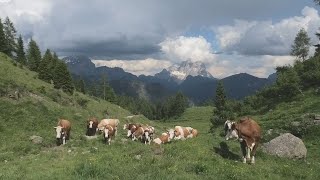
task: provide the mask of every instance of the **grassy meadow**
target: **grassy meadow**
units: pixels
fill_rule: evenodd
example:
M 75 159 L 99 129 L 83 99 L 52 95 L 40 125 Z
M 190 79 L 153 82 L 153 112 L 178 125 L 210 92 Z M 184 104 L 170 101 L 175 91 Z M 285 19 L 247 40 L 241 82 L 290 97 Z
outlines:
M 158 121 L 150 121 L 143 116 L 135 116 L 131 121 L 147 123 L 156 127 L 156 137 L 167 129 L 178 125 L 195 127 L 199 132 L 199 137 L 182 141 L 176 141 L 160 146 L 144 144 L 125 140 L 126 132 L 121 127 L 117 136 L 110 146 L 103 144 L 101 135 L 96 139 L 88 140 L 83 137 L 85 133 L 85 122 L 88 117 L 95 116 L 102 119 L 106 109 L 112 117 L 120 119 L 120 127 L 126 122 L 125 116 L 131 115 L 130 112 L 108 102 L 77 93 L 71 96 L 53 88 L 51 84 L 44 83 L 36 78 L 37 74 L 11 62 L 6 56 L 0 54 L 0 144 L 0 179 L 135 179 L 274 179 L 320 179 L 320 159 L 319 155 L 320 143 L 320 127 L 313 127 L 308 129 L 302 138 L 306 145 L 308 152 L 306 160 L 293 160 L 271 156 L 263 153 L 259 148 L 255 165 L 242 164 L 240 154 L 240 147 L 237 141 L 224 141 L 224 137 L 221 136 L 222 128 L 216 128 L 214 134 L 209 133 L 210 121 L 212 114 L 212 107 L 197 107 L 189 108 L 182 116 L 177 119 L 164 122 Z M 253 116 L 261 125 L 264 132 L 271 128 L 280 133 L 291 129 L 287 125 L 307 113 L 320 113 L 320 97 L 310 92 L 307 96 L 290 103 L 279 104 L 271 111 Z M 53 128 L 56 124 L 59 117 L 69 119 L 72 124 L 71 139 L 66 145 L 57 147 L 55 143 L 55 132 Z M 29 139 L 31 135 L 38 135 L 44 138 L 42 145 L 33 145 Z M 17 88 L 21 94 L 21 98 L 17 101 L 7 96 Z M 264 142 L 273 138 L 265 135 Z

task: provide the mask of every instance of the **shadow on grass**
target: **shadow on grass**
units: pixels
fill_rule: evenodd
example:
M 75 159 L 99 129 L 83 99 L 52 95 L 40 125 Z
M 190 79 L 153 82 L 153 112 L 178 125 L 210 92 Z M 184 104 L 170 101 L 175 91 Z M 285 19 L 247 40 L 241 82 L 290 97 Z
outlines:
M 222 157 L 226 159 L 235 160 L 239 160 L 240 158 L 240 156 L 230 151 L 228 146 L 225 142 L 221 142 L 219 143 L 220 147 L 214 147 L 214 149 L 215 153 L 219 154 Z

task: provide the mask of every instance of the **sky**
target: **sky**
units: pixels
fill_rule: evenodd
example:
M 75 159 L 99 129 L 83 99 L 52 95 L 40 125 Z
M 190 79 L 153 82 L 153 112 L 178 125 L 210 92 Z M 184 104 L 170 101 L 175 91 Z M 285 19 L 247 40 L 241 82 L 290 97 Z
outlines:
M 317 44 L 319 40 L 315 35 L 320 26 L 319 6 L 315 5 L 312 0 L 224 0 L 95 0 L 0 0 L 0 16 L 3 20 L 7 16 L 13 21 L 19 34 L 23 36 L 26 41 L 32 38 L 36 40 L 43 52 L 48 48 L 58 53 L 59 56 L 78 55 L 88 55 L 97 66 L 105 65 L 111 67 L 121 67 L 126 71 L 136 75 L 153 75 L 168 67 L 186 60 L 205 62 L 208 71 L 216 78 L 223 78 L 230 75 L 240 73 L 247 73 L 259 77 L 266 77 L 275 71 L 275 67 L 293 64 L 295 58 L 290 55 L 291 46 L 298 31 L 303 27 L 308 33 L 312 44 Z M 310 55 L 314 53 L 314 48 L 310 48 Z

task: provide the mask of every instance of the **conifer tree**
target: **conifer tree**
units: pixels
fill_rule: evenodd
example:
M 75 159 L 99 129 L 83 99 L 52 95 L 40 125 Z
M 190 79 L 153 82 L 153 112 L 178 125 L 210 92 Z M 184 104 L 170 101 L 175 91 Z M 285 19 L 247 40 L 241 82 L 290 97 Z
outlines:
M 41 53 L 39 48 L 36 42 L 35 42 L 32 38 L 30 42 L 29 42 L 27 54 L 28 65 L 30 69 L 30 70 L 34 71 L 38 71 L 40 62 L 41 62 Z
M 7 53 L 8 51 L 7 43 L 4 31 L 4 28 L 0 17 L 0 52 Z
M 26 58 L 24 48 L 23 40 L 21 34 L 18 39 L 17 50 L 17 56 L 16 60 L 20 63 L 24 65 L 26 65 Z
M 54 84 L 54 88 L 58 89 L 62 89 L 65 92 L 71 94 L 73 93 L 74 87 L 72 83 L 72 79 L 70 74 L 67 68 L 67 66 L 64 62 L 59 60 L 60 61 L 57 61 L 55 66 L 53 80 Z
M 83 93 L 84 95 L 86 93 L 85 88 L 85 83 L 83 79 L 82 78 L 79 82 L 79 91 Z
M 44 56 L 43 56 L 42 60 L 39 65 L 39 79 L 41 79 L 49 83 L 50 83 L 52 79 L 53 79 L 52 74 L 50 71 L 49 67 L 52 61 L 53 57 L 50 50 L 48 49 L 47 49 Z
M 9 56 L 13 58 L 16 53 L 16 49 L 17 45 L 16 40 L 16 30 L 13 24 L 9 18 L 10 17 L 6 17 L 5 22 L 3 24 L 4 31 L 7 45 L 7 51 L 5 53 Z

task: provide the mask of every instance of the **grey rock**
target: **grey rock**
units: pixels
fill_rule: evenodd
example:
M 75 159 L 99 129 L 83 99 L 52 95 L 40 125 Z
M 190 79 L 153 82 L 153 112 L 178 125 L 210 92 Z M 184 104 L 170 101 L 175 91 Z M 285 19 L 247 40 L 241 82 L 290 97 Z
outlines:
M 42 144 L 43 140 L 43 138 L 39 136 L 33 135 L 34 136 L 30 136 L 30 140 L 31 140 L 33 144 Z
M 268 154 L 275 155 L 280 157 L 284 157 L 294 159 L 299 159 L 306 158 L 307 152 L 307 150 L 302 140 L 299 138 L 289 133 L 285 133 L 273 139 L 269 142 L 263 144 L 262 147 L 262 151 L 263 151 Z

